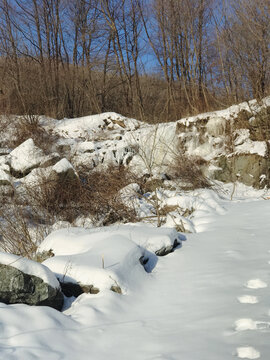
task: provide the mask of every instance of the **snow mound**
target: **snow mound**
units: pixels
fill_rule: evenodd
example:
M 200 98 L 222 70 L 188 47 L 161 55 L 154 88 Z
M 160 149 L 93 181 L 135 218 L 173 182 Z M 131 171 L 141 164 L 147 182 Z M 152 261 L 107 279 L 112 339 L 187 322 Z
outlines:
M 55 272 L 62 282 L 76 282 L 88 285 L 93 285 L 100 290 L 110 289 L 114 285 L 119 285 L 122 290 L 126 291 L 140 283 L 140 279 L 146 275 L 145 271 L 140 262 L 140 258 L 156 257 L 153 253 L 163 248 L 172 247 L 176 242 L 181 243 L 177 232 L 173 229 L 160 228 L 158 229 L 145 225 L 138 224 L 136 225 L 129 225 L 113 226 L 106 228 L 89 229 L 79 228 L 68 228 L 55 231 L 48 236 L 39 247 L 39 251 L 43 251 L 52 250 L 56 256 L 46 260 L 44 264 L 54 272 Z
M 165 246 L 173 245 L 175 240 L 181 242 L 179 235 L 175 229 L 169 228 L 156 228 L 150 225 L 137 223 L 138 224 L 117 225 L 92 229 L 78 228 L 71 227 L 67 229 L 62 229 L 55 231 L 48 236 L 39 247 L 39 251 L 47 251 L 51 249 L 55 255 L 71 255 L 80 253 L 91 250 L 94 245 L 99 242 L 105 240 L 109 241 L 113 237 L 121 236 L 126 238 L 138 245 L 149 251 L 154 252 Z
M 99 133 L 104 130 L 107 129 L 111 131 L 114 130 L 119 130 L 123 129 L 128 130 L 134 130 L 139 126 L 140 122 L 134 119 L 130 119 L 123 116 L 119 114 L 112 112 L 105 113 L 77 118 L 71 119 L 64 119 L 57 122 L 53 129 L 54 132 L 66 138 L 71 138 L 75 139 L 80 138 L 84 138 L 88 139 L 92 136 Z

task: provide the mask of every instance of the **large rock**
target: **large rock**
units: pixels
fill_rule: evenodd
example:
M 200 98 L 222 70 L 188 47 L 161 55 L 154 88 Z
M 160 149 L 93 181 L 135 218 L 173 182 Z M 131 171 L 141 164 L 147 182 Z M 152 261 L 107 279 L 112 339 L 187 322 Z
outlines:
M 61 292 L 60 285 L 54 274 L 49 269 L 43 265 L 30 260 L 13 255 L 10 254 L 0 253 L 0 302 L 3 302 L 7 304 L 12 304 L 21 303 L 31 305 L 42 305 L 52 307 L 58 310 L 61 310 L 63 305 L 63 295 Z
M 63 158 L 54 165 L 51 170 L 49 177 L 50 181 L 51 180 L 63 182 L 67 181 L 76 183 L 78 181 L 78 177 L 74 168 L 70 162 L 65 158 Z
M 19 178 L 24 176 L 28 174 L 34 169 L 38 167 L 46 167 L 55 164 L 59 159 L 59 155 L 56 153 L 49 155 L 45 155 L 43 151 L 38 147 L 34 143 L 33 139 L 30 138 L 24 142 L 16 148 L 10 153 L 10 169 L 11 173 L 14 177 Z
M 249 186 L 252 186 L 256 188 L 262 188 L 266 185 L 270 186 L 269 185 L 269 181 L 268 176 L 270 169 L 270 160 L 257 154 L 237 154 L 233 156 L 222 156 L 217 159 L 217 165 L 220 169 L 215 172 L 214 177 L 217 180 L 225 182 L 239 181 Z

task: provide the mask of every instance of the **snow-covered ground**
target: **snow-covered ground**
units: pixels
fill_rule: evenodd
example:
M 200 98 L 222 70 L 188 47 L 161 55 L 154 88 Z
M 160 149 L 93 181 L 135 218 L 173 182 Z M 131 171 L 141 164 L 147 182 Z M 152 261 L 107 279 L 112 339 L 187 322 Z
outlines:
M 185 235 L 186 241 L 172 253 L 164 257 L 158 257 L 152 265 L 152 271 L 148 273 L 134 265 L 118 266 L 119 271 L 132 271 L 125 277 L 129 279 L 128 290 L 122 294 L 117 294 L 105 288 L 97 294 L 83 294 L 76 298 L 66 299 L 63 313 L 50 308 L 0 304 L 0 358 L 9 360 L 18 359 L 73 359 L 117 360 L 121 359 L 138 360 L 204 360 L 255 359 L 270 360 L 270 291 L 270 245 L 269 241 L 270 227 L 270 201 L 262 199 L 261 193 L 251 191 L 240 194 L 236 188 L 234 202 L 216 195 L 215 200 L 219 206 L 207 206 L 201 211 L 195 210 L 193 222 L 200 232 Z M 123 227 L 113 230 L 111 240 L 116 241 L 119 252 L 126 250 L 130 255 L 130 262 L 140 255 L 139 246 L 148 244 L 144 238 L 152 239 L 147 225 L 144 233 L 140 235 L 141 227 L 137 232 L 127 227 L 128 231 L 123 231 Z M 98 241 L 90 246 L 86 239 L 79 242 L 70 251 L 71 241 L 62 251 L 57 248 L 55 260 L 63 254 L 86 256 L 90 248 L 100 251 Z M 54 235 L 51 246 L 56 248 L 62 242 Z M 100 229 L 100 239 L 104 242 L 108 235 Z M 205 203 L 209 202 L 209 197 L 205 196 Z

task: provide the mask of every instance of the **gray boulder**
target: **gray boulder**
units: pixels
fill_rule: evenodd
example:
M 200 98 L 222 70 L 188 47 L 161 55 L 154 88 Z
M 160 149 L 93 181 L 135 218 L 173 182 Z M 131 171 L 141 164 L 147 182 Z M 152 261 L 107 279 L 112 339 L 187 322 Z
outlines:
M 26 259 L 22 259 L 26 269 L 27 269 L 28 262 L 31 268 L 37 271 L 38 276 L 33 274 L 29 274 L 17 268 L 16 260 L 15 260 L 9 264 L 0 264 L 0 302 L 11 304 L 21 303 L 31 305 L 39 305 L 48 306 L 60 310 L 62 309 L 64 298 L 57 280 L 52 272 L 43 265 Z M 48 281 L 51 284 L 44 282 L 44 274 Z M 15 257 L 19 259 L 18 262 L 20 262 L 21 258 Z M 13 255 L 7 255 L 10 256 L 16 257 Z M 53 279 L 53 281 L 49 280 Z
M 241 182 L 248 186 L 252 186 L 256 188 L 262 188 L 266 185 L 269 186 L 269 179 L 270 163 L 269 158 L 263 157 L 257 154 L 237 154 L 233 156 L 220 156 L 217 160 L 217 166 L 221 169 L 214 172 L 214 179 L 224 182 L 240 181 Z

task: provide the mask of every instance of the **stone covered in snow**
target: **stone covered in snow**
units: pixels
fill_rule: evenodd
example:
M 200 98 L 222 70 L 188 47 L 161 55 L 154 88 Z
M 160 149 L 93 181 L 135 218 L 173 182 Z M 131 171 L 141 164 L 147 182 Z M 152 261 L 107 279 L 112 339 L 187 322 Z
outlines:
M 40 166 L 45 167 L 53 164 L 59 157 L 59 155 L 55 153 L 51 155 L 46 156 L 42 150 L 34 144 L 32 137 L 24 142 L 16 148 L 10 153 L 10 160 L 11 174 L 15 177 L 22 177 L 28 174 L 31 170 Z
M 11 179 L 10 174 L 9 174 L 0 168 L 0 185 L 11 185 L 12 183 Z
M 58 121 L 54 125 L 52 130 L 55 133 L 66 138 L 71 138 L 75 139 L 80 138 L 84 140 L 88 140 L 102 133 L 106 130 L 113 133 L 115 131 L 119 132 L 124 129 L 127 131 L 132 131 L 139 127 L 140 123 L 138 120 L 127 118 L 119 114 L 112 112 L 109 112 L 100 114 L 87 116 L 71 119 L 65 119 Z
M 43 305 L 52 307 L 61 310 L 63 303 L 63 296 L 61 292 L 59 283 L 55 276 L 48 268 L 41 264 L 15 255 L 4 253 L 0 253 L 0 301 L 9 304 L 21 303 L 31 305 Z
M 88 229 L 72 227 L 55 231 L 48 236 L 39 247 L 40 252 L 52 250 L 55 256 L 44 261 L 44 264 L 56 273 L 61 282 L 73 282 L 93 287 L 102 291 L 108 289 L 116 291 L 116 285 L 124 292 L 132 286 L 134 286 L 134 276 L 137 280 L 144 276 L 145 271 L 142 265 L 146 265 L 147 272 L 151 267 L 151 263 L 156 262 L 156 255 L 165 255 L 175 247 L 181 243 L 178 233 L 173 229 L 165 228 L 156 228 L 142 224 L 130 225 L 111 226 L 103 228 Z
M 70 162 L 65 158 L 63 158 L 52 167 L 49 171 L 50 175 L 49 174 L 49 179 L 56 181 L 75 181 L 75 183 L 78 179 L 78 177 L 74 168 Z
M 63 158 L 52 167 L 52 170 L 59 174 L 62 173 L 66 173 L 71 170 L 74 172 L 75 171 L 73 167 L 69 161 L 65 158 Z

